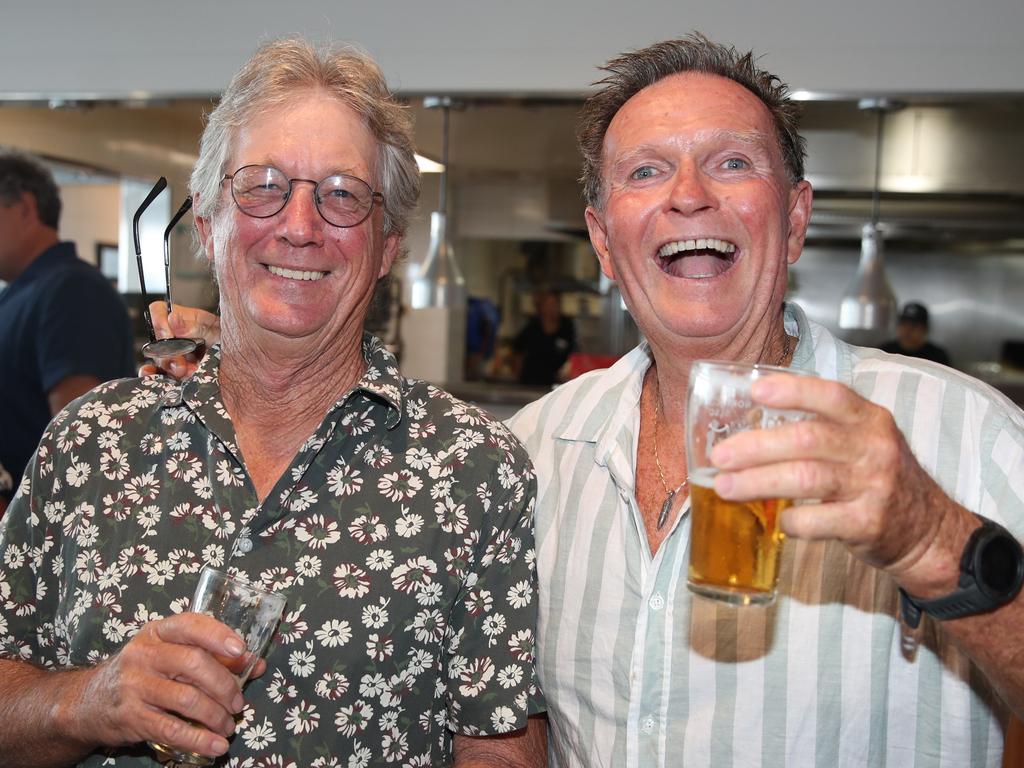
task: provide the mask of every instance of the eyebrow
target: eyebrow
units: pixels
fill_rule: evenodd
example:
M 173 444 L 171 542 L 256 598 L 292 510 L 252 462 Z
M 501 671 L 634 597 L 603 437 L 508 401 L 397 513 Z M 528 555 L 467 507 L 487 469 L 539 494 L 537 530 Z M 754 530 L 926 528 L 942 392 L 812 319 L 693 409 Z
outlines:
M 353 176 L 362 180 L 366 180 L 356 169 L 352 168 L 345 169 L 341 166 L 336 166 L 322 177 L 316 180 L 317 181 L 337 175 L 342 175 Z M 249 164 L 256 165 L 271 166 L 281 171 L 290 178 L 299 178 L 297 177 L 292 177 L 289 173 L 285 171 L 279 159 L 271 155 L 266 157 L 263 161 Z M 372 175 L 372 171 L 369 171 L 370 175 Z
M 762 131 L 754 129 L 743 131 L 714 129 L 706 131 L 699 131 L 686 142 L 686 146 L 713 143 L 738 144 L 754 149 L 761 150 L 766 149 L 770 152 L 775 137 Z M 660 152 L 664 142 L 652 144 L 644 144 L 632 148 L 615 159 L 611 166 L 616 169 L 652 154 Z

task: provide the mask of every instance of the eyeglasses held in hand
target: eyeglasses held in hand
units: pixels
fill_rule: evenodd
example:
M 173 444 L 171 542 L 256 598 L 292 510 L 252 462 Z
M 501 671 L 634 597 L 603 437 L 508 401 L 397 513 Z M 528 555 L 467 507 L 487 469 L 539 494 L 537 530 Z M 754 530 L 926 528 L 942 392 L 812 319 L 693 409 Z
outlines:
M 360 178 L 345 174 L 334 174 L 319 181 L 297 178 L 290 178 L 282 171 L 272 166 L 260 165 L 246 165 L 231 174 L 224 175 L 223 180 L 230 181 L 232 198 L 243 213 L 256 218 L 269 218 L 283 210 L 291 196 L 296 183 L 308 183 L 313 185 L 312 195 L 320 216 L 331 225 L 344 228 L 353 227 L 363 222 L 370 214 L 375 202 L 384 200 L 383 194 L 372 190 L 371 186 Z
M 161 176 L 135 213 L 133 219 L 133 235 L 143 306 L 143 314 L 147 325 L 150 341 L 142 347 L 143 354 L 149 358 L 168 358 L 187 354 L 193 352 L 203 343 L 203 339 L 181 338 L 176 337 L 156 340 L 145 283 L 139 231 L 139 222 L 142 215 L 149 206 L 167 186 L 166 178 Z M 164 295 L 169 317 L 171 310 L 171 298 L 170 291 L 171 281 L 169 243 L 170 234 L 177 223 L 191 207 L 193 201 L 188 196 L 164 231 L 163 246 L 166 290 Z

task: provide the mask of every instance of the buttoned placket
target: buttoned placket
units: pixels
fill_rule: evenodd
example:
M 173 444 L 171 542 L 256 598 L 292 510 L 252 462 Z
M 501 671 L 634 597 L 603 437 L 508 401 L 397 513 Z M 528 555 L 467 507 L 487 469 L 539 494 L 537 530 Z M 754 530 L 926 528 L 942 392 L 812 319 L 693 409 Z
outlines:
M 628 510 L 638 542 L 637 550 L 642 554 L 640 595 L 629 674 L 629 703 L 627 719 L 627 765 L 633 768 L 646 768 L 651 755 L 656 755 L 656 766 L 666 765 L 665 721 L 666 681 L 662 673 L 671 654 L 671 622 L 686 620 L 673 611 L 670 599 L 677 589 L 685 589 L 687 548 L 689 531 L 689 500 L 685 501 L 670 530 L 655 555 L 651 556 L 642 517 L 634 494 L 625 487 L 619 487 L 620 500 Z

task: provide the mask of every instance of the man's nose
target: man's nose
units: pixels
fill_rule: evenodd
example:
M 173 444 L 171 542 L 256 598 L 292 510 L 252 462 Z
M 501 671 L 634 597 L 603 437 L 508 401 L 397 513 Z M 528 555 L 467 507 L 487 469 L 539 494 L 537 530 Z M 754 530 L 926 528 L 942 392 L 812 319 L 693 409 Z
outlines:
M 669 201 L 671 208 L 685 214 L 690 214 L 706 209 L 717 207 L 717 198 L 708 178 L 695 163 L 684 163 L 677 168 L 670 191 Z
M 282 236 L 295 246 L 323 243 L 322 230 L 323 220 L 318 210 L 315 199 L 316 185 L 304 180 L 293 180 L 290 194 L 280 214 L 283 218 L 283 229 Z

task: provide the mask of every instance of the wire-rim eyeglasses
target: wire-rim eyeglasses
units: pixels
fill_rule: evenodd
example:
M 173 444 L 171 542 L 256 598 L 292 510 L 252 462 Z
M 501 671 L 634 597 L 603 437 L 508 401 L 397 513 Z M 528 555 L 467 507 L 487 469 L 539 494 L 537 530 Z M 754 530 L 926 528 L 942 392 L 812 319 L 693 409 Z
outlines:
M 373 190 L 369 183 L 353 175 L 340 173 L 330 175 L 319 181 L 301 178 L 291 178 L 278 168 L 268 165 L 245 165 L 231 174 L 225 174 L 221 181 L 230 181 L 232 198 L 240 211 L 254 218 L 269 218 L 283 210 L 291 197 L 296 183 L 307 183 L 313 185 L 312 196 L 318 212 L 327 223 L 340 228 L 349 228 L 359 225 L 369 217 L 375 203 L 384 201 L 383 193 Z

